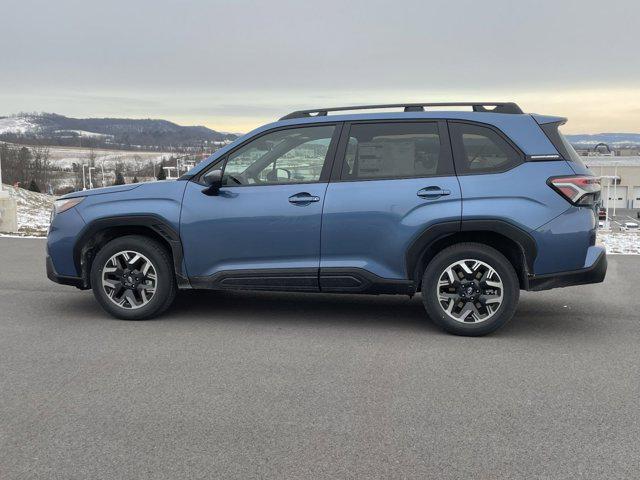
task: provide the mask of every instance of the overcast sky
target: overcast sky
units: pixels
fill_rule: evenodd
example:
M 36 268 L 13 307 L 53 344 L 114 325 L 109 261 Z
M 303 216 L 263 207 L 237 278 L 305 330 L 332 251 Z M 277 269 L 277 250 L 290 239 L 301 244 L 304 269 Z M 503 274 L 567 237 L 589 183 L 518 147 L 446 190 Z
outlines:
M 183 124 L 202 124 L 223 131 L 245 131 L 298 108 L 379 102 L 426 101 L 517 101 L 527 111 L 569 116 L 566 132 L 640 132 L 640 5 L 637 0 L 526 1 L 400 0 L 391 1 L 321 0 L 167 1 L 159 0 L 57 1 L 1 0 L 0 45 L 0 115 L 26 111 L 47 111 L 73 116 L 114 116 L 164 118 Z

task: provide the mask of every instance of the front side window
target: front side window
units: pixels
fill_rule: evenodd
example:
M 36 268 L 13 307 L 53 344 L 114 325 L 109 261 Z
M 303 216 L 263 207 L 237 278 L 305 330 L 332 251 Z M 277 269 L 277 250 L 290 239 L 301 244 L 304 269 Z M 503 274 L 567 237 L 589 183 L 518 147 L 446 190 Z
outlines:
M 396 123 L 378 123 L 356 124 L 351 126 L 341 175 L 341 179 L 346 180 L 421 177 L 453 174 L 452 162 L 447 149 L 442 148 L 437 122 L 398 122 Z
M 459 123 L 451 122 L 450 128 L 457 172 L 462 174 L 485 173 L 500 172 L 510 169 L 521 162 L 521 156 L 507 141 L 491 128 L 472 124 Z
M 224 169 L 223 184 L 227 186 L 242 185 L 263 185 L 318 182 L 320 178 L 335 127 L 331 126 L 314 126 L 281 130 L 263 135 L 232 153 L 228 158 Z

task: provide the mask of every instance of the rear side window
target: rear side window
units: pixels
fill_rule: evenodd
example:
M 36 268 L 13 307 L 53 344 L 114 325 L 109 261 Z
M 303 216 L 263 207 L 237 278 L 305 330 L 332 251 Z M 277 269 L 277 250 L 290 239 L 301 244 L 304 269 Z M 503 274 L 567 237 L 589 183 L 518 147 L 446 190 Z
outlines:
M 522 155 L 499 134 L 491 128 L 473 124 L 450 122 L 450 129 L 457 174 L 475 174 L 503 172 L 514 167 L 522 162 Z
M 346 180 L 424 177 L 453 174 L 453 165 L 448 149 L 443 147 L 437 122 L 392 122 L 382 123 L 352 124 L 351 126 L 340 179 Z

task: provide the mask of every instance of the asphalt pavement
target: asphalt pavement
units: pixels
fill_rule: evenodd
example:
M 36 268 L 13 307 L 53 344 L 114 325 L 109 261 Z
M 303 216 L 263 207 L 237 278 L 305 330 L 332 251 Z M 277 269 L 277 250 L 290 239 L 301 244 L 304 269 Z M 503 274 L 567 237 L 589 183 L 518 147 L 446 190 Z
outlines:
M 48 282 L 44 268 L 44 240 L 0 238 L 0 479 L 179 478 L 267 479 L 376 478 L 492 479 L 637 478 L 640 474 L 640 256 L 610 256 L 608 276 L 603 284 L 523 294 L 514 320 L 497 333 L 480 339 L 447 336 L 427 321 L 419 297 L 315 295 L 310 294 L 187 292 L 180 294 L 174 307 L 160 319 L 142 322 L 117 321 L 102 312 L 90 293 Z

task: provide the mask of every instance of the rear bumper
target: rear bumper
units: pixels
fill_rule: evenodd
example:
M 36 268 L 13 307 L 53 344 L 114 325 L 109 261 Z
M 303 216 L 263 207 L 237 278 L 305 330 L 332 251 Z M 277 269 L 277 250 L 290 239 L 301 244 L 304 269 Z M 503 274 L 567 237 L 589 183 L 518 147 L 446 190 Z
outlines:
M 570 286 L 603 282 L 606 275 L 607 267 L 606 251 L 600 247 L 590 247 L 591 253 L 595 259 L 592 264 L 584 268 L 577 270 L 541 275 L 536 275 L 528 278 L 528 285 L 527 290 L 534 291 L 546 290 L 550 289 Z
M 46 267 L 47 277 L 52 281 L 61 284 L 74 286 L 80 289 L 84 289 L 88 288 L 84 285 L 83 279 L 79 277 L 60 275 L 57 273 L 53 264 L 51 257 L 48 254 L 46 257 Z

